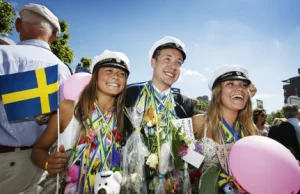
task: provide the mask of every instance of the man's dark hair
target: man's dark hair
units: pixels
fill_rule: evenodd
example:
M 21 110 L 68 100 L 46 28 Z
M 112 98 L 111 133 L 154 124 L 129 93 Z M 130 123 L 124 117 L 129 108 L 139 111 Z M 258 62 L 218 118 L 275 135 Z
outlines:
M 284 106 L 282 107 L 284 108 L 282 108 L 284 116 L 288 119 L 291 118 L 297 118 L 298 114 L 299 114 L 299 110 L 297 105 L 293 104 L 288 104 Z

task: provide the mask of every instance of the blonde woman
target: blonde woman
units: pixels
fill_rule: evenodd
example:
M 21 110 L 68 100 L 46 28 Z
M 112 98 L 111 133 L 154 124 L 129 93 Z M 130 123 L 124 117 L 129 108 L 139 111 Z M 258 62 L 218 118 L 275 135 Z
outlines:
M 252 110 L 251 97 L 252 95 L 249 88 L 251 83 L 247 70 L 240 66 L 222 66 L 215 70 L 213 77 L 209 85 L 209 87 L 212 92 L 212 96 L 210 104 L 207 110 L 205 127 L 198 126 L 197 123 L 202 123 L 201 118 L 193 117 L 194 126 L 199 133 L 198 134 L 202 148 L 202 153 L 205 157 L 202 169 L 202 174 L 199 185 L 199 193 L 203 194 L 226 193 L 232 194 L 243 190 L 232 178 L 229 166 L 228 155 L 233 144 L 241 138 L 259 133 L 258 132 L 252 120 Z

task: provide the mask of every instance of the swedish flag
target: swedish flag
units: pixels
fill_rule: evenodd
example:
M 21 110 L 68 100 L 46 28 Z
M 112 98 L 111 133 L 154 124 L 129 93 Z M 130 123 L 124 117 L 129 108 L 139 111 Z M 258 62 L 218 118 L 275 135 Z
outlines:
M 25 119 L 26 117 L 30 117 L 39 115 L 51 112 L 58 108 L 58 65 L 54 65 L 49 67 L 18 73 L 0 76 L 0 92 L 7 116 L 9 121 L 13 121 Z

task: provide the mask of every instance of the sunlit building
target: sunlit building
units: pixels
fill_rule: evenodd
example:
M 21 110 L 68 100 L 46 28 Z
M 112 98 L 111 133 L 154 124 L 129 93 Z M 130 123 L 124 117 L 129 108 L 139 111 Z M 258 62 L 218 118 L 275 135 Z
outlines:
M 288 98 L 292 96 L 299 97 L 300 97 L 300 67 L 298 70 L 298 76 L 293 77 L 282 81 L 284 83 L 283 87 L 284 91 L 284 103 L 288 103 Z

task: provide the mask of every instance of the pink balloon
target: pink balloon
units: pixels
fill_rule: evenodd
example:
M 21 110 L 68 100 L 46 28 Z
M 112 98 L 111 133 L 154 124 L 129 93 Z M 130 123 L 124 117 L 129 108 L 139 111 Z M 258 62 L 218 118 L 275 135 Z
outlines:
M 234 177 L 243 188 L 252 194 L 296 194 L 300 188 L 300 169 L 298 161 L 295 158 L 290 151 L 281 144 L 274 140 L 267 137 L 259 136 L 248 136 L 237 141 L 232 148 L 229 157 L 230 167 Z
M 65 99 L 74 100 L 78 100 L 79 97 L 81 93 L 84 88 L 89 82 L 91 78 L 91 74 L 82 72 L 81 72 L 73 75 L 64 82 L 63 90 L 63 94 Z

